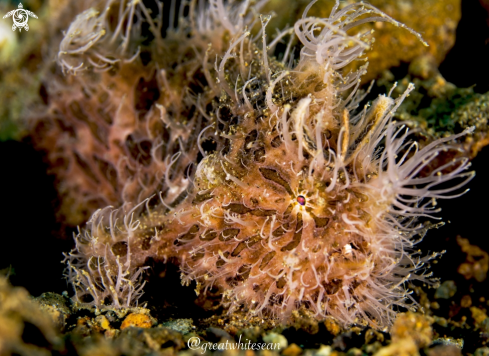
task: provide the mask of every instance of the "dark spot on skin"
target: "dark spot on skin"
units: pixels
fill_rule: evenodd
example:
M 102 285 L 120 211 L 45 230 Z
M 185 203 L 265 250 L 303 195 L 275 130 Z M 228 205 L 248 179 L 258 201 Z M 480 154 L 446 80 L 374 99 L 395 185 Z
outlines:
M 231 287 L 234 287 L 238 285 L 238 281 L 233 277 L 229 277 L 226 279 L 226 283 Z
M 352 292 L 362 284 L 360 281 L 353 280 L 350 285 L 349 288 L 350 291 Z
M 230 228 L 232 229 L 226 229 L 221 232 L 219 236 L 219 240 L 222 241 L 227 241 L 233 239 L 239 234 L 240 230 L 235 228 Z
M 372 218 L 370 214 L 369 214 L 363 210 L 362 209 L 358 209 L 359 218 L 364 221 L 365 221 L 367 228 L 369 224 Z
M 271 146 L 275 148 L 277 148 L 281 145 L 282 141 L 280 136 L 276 136 L 271 142 Z
M 122 257 L 126 256 L 128 251 L 128 246 L 127 242 L 123 241 L 120 241 L 112 245 L 112 251 L 114 254 L 114 255 Z
M 73 126 L 62 120 L 61 120 L 54 118 L 53 121 L 62 131 L 66 133 L 72 138 L 77 138 L 76 132 Z M 52 129 L 52 124 L 48 122 L 39 122 L 35 127 L 34 133 L 39 136 L 43 136 L 47 134 L 47 131 Z
M 190 241 L 195 237 L 199 230 L 199 225 L 196 224 L 191 227 L 188 232 L 183 235 L 182 235 L 175 240 L 174 244 L 178 246 L 180 246 Z
M 98 108 L 97 110 L 97 114 L 101 117 L 103 121 L 109 125 L 112 125 L 113 121 L 111 116 L 102 108 Z
M 192 203 L 195 204 L 200 203 L 213 198 L 214 196 L 210 193 L 206 193 L 204 194 L 197 194 L 193 200 Z
M 318 217 L 311 213 L 310 214 L 315 222 L 316 229 L 317 228 L 323 228 L 327 226 L 330 219 L 326 217 Z
M 326 88 L 326 84 L 324 82 L 320 82 L 315 86 L 314 91 L 315 92 L 319 92 Z
M 98 101 L 100 104 L 104 104 L 109 98 L 109 93 L 105 91 L 104 92 L 103 92 L 97 97 Z M 112 124 L 112 119 L 106 123 Z
M 246 248 L 246 244 L 243 240 L 242 243 L 241 241 L 233 251 L 232 254 L 233 258 L 234 257 L 238 255 Z
M 323 286 L 327 295 L 331 295 L 335 294 L 339 291 L 342 286 L 342 280 L 334 280 L 327 283 L 324 280 L 322 283 Z
M 169 207 L 174 207 L 176 206 L 186 199 L 188 195 L 188 191 L 186 190 L 185 190 L 176 197 L 174 201 L 167 205 L 171 206 Z
M 87 115 L 82 109 L 78 101 L 73 101 L 69 104 L 69 108 L 74 117 L 80 121 L 85 122 L 89 122 L 89 119 Z
M 155 155 L 158 155 L 162 161 L 164 161 L 167 155 L 167 145 L 163 145 L 159 146 L 159 147 L 155 153 Z M 161 134 L 155 135 L 156 136 L 160 136 L 162 141 L 165 142 L 169 142 L 170 140 L 170 134 L 168 130 L 163 126 L 161 126 Z
M 89 303 L 93 302 L 94 299 L 93 296 L 88 293 L 87 293 L 78 297 L 79 301 L 82 303 Z
M 276 210 L 271 210 L 253 209 L 249 208 L 242 204 L 236 203 L 232 203 L 224 207 L 233 213 L 242 214 L 251 213 L 252 215 L 257 216 L 272 216 L 276 214 Z
M 49 104 L 49 97 L 48 92 L 44 83 L 41 83 L 40 87 L 39 88 L 39 94 L 44 104 L 47 105 Z
M 286 209 L 283 214 L 283 218 L 286 219 L 289 217 L 293 209 L 293 205 L 291 204 L 289 204 L 289 205 Z
M 74 151 L 74 155 L 76 162 L 78 165 L 88 177 L 92 179 L 94 182 L 99 183 L 100 183 L 99 179 L 97 177 L 94 173 L 92 169 L 88 163 L 81 157 L 75 152 Z
M 285 223 L 275 230 L 274 230 L 272 234 L 274 237 L 278 237 L 282 236 L 286 233 L 289 226 L 289 223 Z
M 292 241 L 281 249 L 282 252 L 286 251 L 290 251 L 297 247 L 299 244 L 301 240 L 303 223 L 302 217 L 302 213 L 299 212 L 297 216 L 297 221 L 294 235 Z
M 276 215 L 276 211 L 274 210 L 268 210 L 256 209 L 251 211 L 251 214 L 255 216 L 271 216 Z
M 251 271 L 251 266 L 249 265 L 243 265 L 238 269 L 238 273 L 236 277 L 237 280 L 241 282 L 245 281 L 248 278 Z
M 95 138 L 102 144 L 107 145 L 107 138 L 108 136 L 103 126 L 99 125 L 89 118 L 89 115 L 83 110 L 81 106 L 77 101 L 73 101 L 69 106 L 70 110 L 74 117 L 80 121 L 84 122 L 88 127 Z
M 365 202 L 369 200 L 368 196 L 362 193 L 356 192 L 357 191 L 352 191 L 352 192 L 356 198 L 357 198 L 359 202 Z
M 142 239 L 141 249 L 145 251 L 150 249 L 151 245 L 152 236 L 148 236 L 143 238 Z
M 159 87 L 155 74 L 148 82 L 144 78 L 140 78 L 139 82 L 135 88 L 134 95 L 135 108 L 139 113 L 140 120 L 148 112 L 155 102 L 159 99 L 160 95 Z
M 192 257 L 191 257 L 193 261 L 197 261 L 204 257 L 205 255 L 205 254 L 204 250 L 199 250 L 199 251 L 192 255 Z
M 145 140 L 138 143 L 138 151 L 139 151 L 137 159 L 138 162 L 145 166 L 149 166 L 151 163 L 152 159 L 151 155 L 152 145 L 151 141 Z
M 249 208 L 248 208 L 242 204 L 236 203 L 232 203 L 226 206 L 225 207 L 225 208 L 232 212 L 240 214 L 244 214 L 249 212 L 253 210 Z
M 241 241 L 233 251 L 231 254 L 232 257 L 236 257 L 237 256 L 246 248 L 248 248 L 252 246 L 258 242 L 259 240 L 260 242 L 260 237 L 259 235 L 255 235 L 244 241 Z
M 222 257 L 221 258 L 220 256 L 216 262 L 216 267 L 219 268 L 221 267 L 226 263 Z M 229 251 L 227 251 L 223 253 L 223 255 L 226 259 L 229 255 Z
M 261 173 L 263 177 L 276 183 L 282 186 L 290 195 L 294 195 L 287 181 L 280 176 L 277 171 L 272 169 L 266 168 L 259 168 L 260 172 Z
M 281 289 L 286 285 L 287 281 L 285 277 L 282 277 L 276 281 L 276 285 L 278 289 Z
M 206 241 L 211 241 L 217 237 L 217 232 L 213 231 L 207 231 L 206 233 L 201 235 L 200 238 L 201 240 Z
M 97 164 L 100 172 L 106 179 L 111 185 L 115 193 L 117 191 L 118 187 L 118 175 L 116 169 L 109 163 L 103 160 L 102 160 L 95 156 L 92 157 Z
M 276 254 L 276 252 L 274 251 L 270 251 L 272 252 L 267 253 L 263 258 L 259 268 L 261 270 L 267 266 L 270 261 Z
M 128 151 L 131 157 L 136 161 L 141 164 L 145 166 L 149 166 L 151 164 L 152 158 L 151 154 L 152 144 L 150 141 L 146 140 L 140 141 L 142 142 L 137 142 L 131 134 L 126 139 L 125 144 Z
M 151 52 L 147 51 L 142 51 L 139 56 L 143 65 L 143 66 L 147 66 L 148 63 L 151 62 L 152 57 Z

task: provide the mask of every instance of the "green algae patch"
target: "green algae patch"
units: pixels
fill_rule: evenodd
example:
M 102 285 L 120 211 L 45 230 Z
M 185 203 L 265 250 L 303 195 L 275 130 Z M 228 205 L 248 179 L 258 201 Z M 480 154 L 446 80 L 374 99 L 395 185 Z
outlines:
M 461 146 L 468 157 L 473 158 L 489 141 L 487 137 L 489 113 L 489 93 L 477 93 L 473 87 L 465 88 L 460 88 L 446 81 L 438 71 L 434 64 L 419 64 L 426 61 L 426 57 L 421 57 L 411 63 L 408 75 L 394 85 L 394 77 L 390 71 L 385 71 L 382 77 L 377 83 L 382 90 L 398 85 L 393 89 L 393 97 L 401 95 L 410 83 L 414 84 L 415 88 L 408 98 L 403 102 L 397 111 L 395 117 L 405 121 L 411 126 L 420 128 L 428 141 L 460 133 L 473 127 L 473 131 L 461 139 Z

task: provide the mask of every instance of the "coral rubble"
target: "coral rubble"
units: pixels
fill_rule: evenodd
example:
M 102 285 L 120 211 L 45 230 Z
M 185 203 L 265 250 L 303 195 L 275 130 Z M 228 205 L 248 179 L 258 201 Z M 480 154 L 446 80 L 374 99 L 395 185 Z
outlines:
M 367 69 L 365 53 L 373 43 L 372 31 L 361 26 L 373 21 L 404 29 L 415 40 L 423 42 L 421 36 L 367 3 L 335 4 L 328 18 L 309 17 L 310 3 L 292 28 L 283 29 L 272 39 L 266 31 L 270 17 L 257 14 L 264 2 L 229 3 L 220 0 L 184 2 L 179 10 L 172 4 L 168 24 L 163 23 L 161 2 L 92 1 L 75 18 L 60 41 L 57 62 L 65 75 L 53 70 L 47 82 L 48 107 L 34 120 L 33 131 L 41 135 L 50 160 L 59 164 L 64 193 L 85 208 L 68 213 L 76 222 L 98 207 L 76 238 L 76 248 L 66 256 L 68 278 L 75 287 L 77 303 L 87 306 L 125 308 L 136 305 L 145 285 L 141 281 L 149 259 L 165 262 L 174 257 L 180 263 L 183 283 L 197 282 L 197 294 L 218 286 L 230 311 L 243 307 L 249 314 L 275 316 L 287 322 L 300 306 L 319 319 L 331 315 L 343 324 L 362 323 L 378 328 L 391 325 L 398 307 L 417 306 L 403 284 L 413 279 L 436 285 L 423 265 L 439 254 L 421 255 L 412 248 L 432 225 L 416 220 L 421 217 L 433 217 L 437 199 L 456 197 L 472 176 L 467 157 L 457 156 L 461 149 L 452 142 L 473 128 L 421 145 L 411 139 L 413 131 L 393 119 L 394 112 L 413 89 L 412 83 L 396 98 L 384 94 L 360 108 L 366 93 L 358 89 Z M 436 157 L 449 151 L 455 158 L 441 162 Z M 361 63 L 354 71 L 346 69 L 352 63 Z
M 31 300 L 27 291 L 23 288 L 10 286 L 6 278 L 0 275 L 0 355 L 10 355 L 14 354 L 25 355 L 50 355 L 52 351 L 58 351 L 62 348 L 63 343 L 49 315 L 41 310 L 39 306 L 35 301 Z
M 399 81 L 399 85 L 394 89 L 394 94 L 401 95 L 411 83 L 415 84 L 415 89 L 407 100 L 403 102 L 395 114 L 396 118 L 405 121 L 413 127 L 418 127 L 422 129 L 422 135 L 431 139 L 450 136 L 459 133 L 469 128 L 474 127 L 473 131 L 460 140 L 460 146 L 464 151 L 463 155 L 471 158 L 475 157 L 480 150 L 489 143 L 487 136 L 487 124 L 489 113 L 489 97 L 488 93 L 483 94 L 475 93 L 473 88 L 458 88 L 453 84 L 446 81 L 439 72 L 429 56 L 416 58 L 409 66 L 409 73 L 406 77 Z M 377 84 L 384 89 L 392 86 L 388 77 L 392 78 L 392 74 L 387 70 Z

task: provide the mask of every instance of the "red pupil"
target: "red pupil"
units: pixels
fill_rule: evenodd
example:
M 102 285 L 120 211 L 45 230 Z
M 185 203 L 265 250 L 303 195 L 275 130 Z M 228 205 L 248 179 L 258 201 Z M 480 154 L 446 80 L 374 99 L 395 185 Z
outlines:
M 301 195 L 297 197 L 297 201 L 300 205 L 304 206 L 302 205 L 305 205 L 305 201 L 306 201 L 304 196 Z

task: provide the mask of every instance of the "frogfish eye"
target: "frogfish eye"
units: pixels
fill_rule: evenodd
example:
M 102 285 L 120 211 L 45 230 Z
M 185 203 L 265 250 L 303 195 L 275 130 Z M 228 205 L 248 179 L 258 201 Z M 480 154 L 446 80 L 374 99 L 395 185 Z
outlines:
M 297 198 L 297 202 L 302 206 L 304 206 L 306 202 L 306 200 L 304 196 L 300 195 Z

